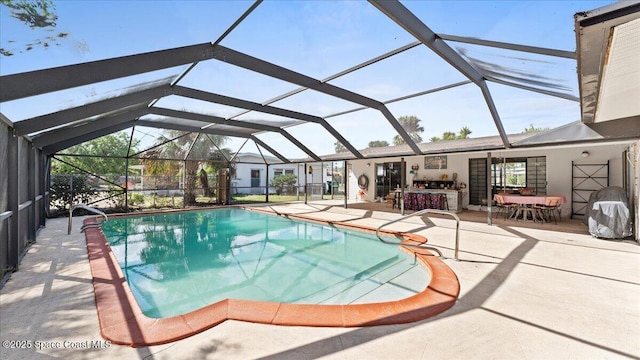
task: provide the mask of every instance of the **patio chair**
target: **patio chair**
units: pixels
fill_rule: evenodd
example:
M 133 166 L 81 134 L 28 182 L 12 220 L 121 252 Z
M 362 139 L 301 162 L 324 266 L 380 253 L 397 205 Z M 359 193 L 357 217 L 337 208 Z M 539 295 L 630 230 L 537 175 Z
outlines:
M 497 214 L 496 212 L 496 217 L 500 215 L 500 213 L 504 213 L 504 216 L 505 220 L 509 217 L 513 216 L 514 214 L 518 209 L 518 204 L 512 203 L 506 203 L 504 200 L 503 196 L 499 194 L 495 194 L 494 198 L 496 202 L 496 206 L 498 209 Z
M 553 218 L 555 224 L 557 224 L 556 212 L 559 218 L 561 216 L 560 199 L 558 198 L 550 197 L 545 199 L 545 203 L 543 206 L 542 204 L 534 205 L 534 208 L 538 210 L 542 217 L 544 221 L 550 222 L 550 219 Z
M 387 206 L 390 204 L 393 210 L 395 208 L 397 204 L 396 201 L 396 197 L 394 193 L 389 193 L 386 197 L 386 202 Z

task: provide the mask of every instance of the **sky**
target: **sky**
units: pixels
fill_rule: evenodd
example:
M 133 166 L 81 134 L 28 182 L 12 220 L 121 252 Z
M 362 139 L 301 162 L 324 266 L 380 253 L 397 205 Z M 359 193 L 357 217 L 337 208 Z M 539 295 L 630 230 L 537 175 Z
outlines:
M 33 30 L 11 17 L 7 7 L 0 5 L 0 44 L 16 55 L 0 57 L 0 75 L 5 75 L 215 41 L 252 5 L 247 1 L 85 1 L 53 0 L 59 17 L 54 34 L 61 32 L 70 34 L 47 48 L 37 46 L 28 52 L 25 45 L 51 34 L 38 29 Z M 222 40 L 221 45 L 320 80 L 417 40 L 366 1 L 264 1 L 238 27 Z M 576 50 L 573 14 L 607 5 L 613 1 L 404 1 L 404 5 L 435 33 L 461 36 L 570 51 Z M 465 77 L 423 45 L 329 82 L 329 83 L 383 102 L 403 96 L 463 81 Z M 472 130 L 471 137 L 490 136 L 499 134 L 480 89 L 474 85 L 463 85 L 387 105 L 393 116 L 418 116 L 424 129 L 423 141 L 466 126 Z M 323 117 L 358 149 L 366 148 L 369 141 L 385 140 L 391 143 L 395 132 L 379 111 L 370 109 L 337 116 L 333 115 L 361 107 L 347 101 L 311 91 L 305 91 L 271 105 Z M 492 97 L 507 133 L 519 133 L 530 126 L 553 128 L 579 119 L 579 103 L 489 82 Z M 510 69 L 509 74 L 556 85 L 555 91 L 578 97 L 576 61 L 452 42 L 446 43 L 469 58 Z M 182 81 L 180 85 L 261 103 L 299 87 L 214 60 L 199 63 Z M 186 65 L 160 71 L 0 104 L 0 111 L 14 122 L 94 101 L 140 83 L 181 74 Z M 335 139 L 317 123 L 286 128 L 290 133 L 319 155 L 333 153 Z M 239 109 L 171 96 L 158 101 L 158 106 L 228 117 L 241 113 Z M 278 134 L 260 134 L 260 138 L 287 157 L 305 157 L 304 153 Z M 236 118 L 249 121 L 287 121 L 274 116 L 252 112 Z M 151 141 L 157 134 L 156 129 L 138 129 L 135 136 Z M 238 151 L 245 139 L 231 139 L 225 146 Z M 247 152 L 256 152 L 255 146 L 242 148 Z

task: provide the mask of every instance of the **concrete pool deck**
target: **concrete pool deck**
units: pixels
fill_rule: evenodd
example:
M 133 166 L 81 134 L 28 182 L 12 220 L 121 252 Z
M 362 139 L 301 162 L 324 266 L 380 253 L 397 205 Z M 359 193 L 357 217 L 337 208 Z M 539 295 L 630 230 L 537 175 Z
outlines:
M 498 359 L 563 359 L 640 358 L 640 246 L 633 240 L 615 241 L 592 238 L 580 221 L 563 219 L 559 224 L 524 223 L 511 220 L 494 219 L 492 226 L 487 225 L 485 214 L 468 211 L 460 214 L 460 262 L 449 258 L 443 261 L 457 274 L 461 288 L 460 297 L 453 307 L 435 317 L 408 324 L 353 328 L 323 328 L 265 325 L 229 320 L 194 336 L 172 343 L 148 347 L 134 348 L 106 343 L 101 339 L 84 234 L 79 232 L 82 221 L 76 218 L 71 236 L 66 234 L 67 219 L 49 219 L 22 261 L 19 271 L 13 274 L 0 293 L 1 359 L 62 358 L 66 359 L 125 358 L 297 359 L 308 358 L 349 359 L 427 359 L 487 358 Z M 373 227 L 399 217 L 398 211 L 379 204 L 357 203 L 344 210 L 340 201 L 324 201 L 305 204 L 268 205 L 279 213 L 294 213 L 329 221 L 347 221 Z M 454 220 L 441 216 L 414 217 L 393 225 L 391 229 L 413 232 L 428 237 L 430 245 L 438 245 L 446 257 L 453 258 Z M 15 346 L 31 347 L 18 350 Z

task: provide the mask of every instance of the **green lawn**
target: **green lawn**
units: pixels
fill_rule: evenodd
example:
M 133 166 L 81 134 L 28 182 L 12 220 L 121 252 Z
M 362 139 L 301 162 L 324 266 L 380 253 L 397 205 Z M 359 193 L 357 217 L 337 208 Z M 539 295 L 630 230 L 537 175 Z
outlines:
M 266 196 L 257 194 L 257 195 L 232 195 L 233 202 L 238 203 L 253 203 L 266 202 Z M 269 195 L 269 202 L 282 202 L 303 200 L 304 196 L 299 197 L 295 195 Z
M 170 197 L 165 197 L 141 196 L 134 201 L 130 201 L 129 206 L 137 206 L 141 208 L 163 208 L 165 207 L 178 208 L 182 207 L 182 196 Z M 253 195 L 232 195 L 232 204 L 266 203 L 266 196 L 262 194 L 257 194 Z M 273 203 L 295 201 L 304 201 L 304 193 L 299 196 L 293 195 L 281 195 L 269 194 L 269 203 Z M 196 201 L 199 205 L 216 204 L 217 200 L 216 197 L 197 196 Z M 342 194 L 336 194 L 333 198 L 336 199 L 342 199 L 344 198 Z M 332 199 L 331 195 L 323 195 L 324 200 Z
M 232 198 L 234 203 L 255 203 L 266 202 L 266 195 L 233 195 Z M 304 193 L 299 196 L 293 195 L 269 195 L 269 202 L 272 203 L 294 201 L 304 201 Z M 326 200 L 332 199 L 331 195 L 323 195 L 323 199 Z M 334 195 L 334 199 L 340 199 L 344 198 L 343 195 Z

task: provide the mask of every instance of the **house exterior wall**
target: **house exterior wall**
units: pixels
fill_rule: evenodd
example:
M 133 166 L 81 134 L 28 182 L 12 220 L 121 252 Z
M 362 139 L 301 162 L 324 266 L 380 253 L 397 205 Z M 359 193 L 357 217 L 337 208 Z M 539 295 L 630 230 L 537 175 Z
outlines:
M 564 205 L 564 216 L 570 215 L 572 188 L 572 161 L 576 164 L 602 164 L 609 161 L 609 186 L 623 186 L 623 152 L 630 147 L 638 149 L 638 141 L 603 144 L 575 145 L 549 148 L 491 151 L 491 157 L 524 157 L 545 156 L 547 168 L 547 194 L 553 194 L 564 195 L 569 203 Z M 443 174 L 447 174 L 451 180 L 453 171 L 458 174 L 457 181 L 469 184 L 469 158 L 487 158 L 487 151 L 452 154 L 442 154 L 447 156 L 447 170 L 424 170 L 424 156 L 408 156 L 404 157 L 406 164 L 406 183 L 410 185 L 414 175 L 410 174 L 411 165 L 418 164 L 419 169 L 415 179 L 438 179 Z M 399 156 L 379 159 L 351 160 L 347 168 L 349 189 L 348 194 L 349 200 L 374 201 L 375 187 L 375 163 L 401 161 Z M 358 177 L 363 174 L 369 178 L 369 185 L 363 197 L 358 196 Z M 637 160 L 630 173 L 635 174 L 635 181 L 631 183 L 637 198 L 639 190 L 638 178 L 640 178 Z M 469 199 L 467 195 L 463 199 L 463 207 L 469 205 Z M 581 155 L 584 150 L 589 151 L 590 155 L 584 159 Z
M 284 173 L 292 172 L 298 178 L 297 185 L 302 193 L 304 193 L 304 185 L 307 183 L 314 186 L 311 192 L 314 195 L 321 195 L 325 190 L 325 182 L 333 180 L 323 170 L 323 163 L 307 163 L 306 174 L 305 171 L 305 164 L 277 164 L 269 165 L 267 174 L 267 167 L 261 157 L 253 155 L 239 155 L 237 160 L 240 162 L 235 163 L 235 176 L 231 179 L 232 189 L 232 194 L 265 194 L 266 188 L 266 178 L 271 183 L 275 176 L 276 172 L 280 171 Z M 260 174 L 260 181 L 258 187 L 251 187 L 251 176 L 252 170 L 257 170 Z M 272 194 L 275 193 L 275 189 L 271 186 L 268 191 Z
M 244 157 L 238 160 L 243 162 L 241 163 L 236 163 L 235 166 L 236 170 L 235 175 L 231 180 L 232 187 L 231 190 L 232 194 L 266 194 L 266 184 L 267 179 L 271 182 L 275 176 L 275 172 L 279 170 L 286 171 L 292 171 L 294 175 L 299 176 L 298 164 L 279 164 L 269 165 L 267 175 L 267 165 L 259 162 L 263 162 L 262 158 L 252 157 Z M 258 170 L 260 175 L 259 187 L 252 187 L 251 180 L 251 176 L 252 170 Z M 275 191 L 272 187 L 269 189 L 270 193 L 274 193 Z M 254 161 L 257 163 L 249 163 Z
M 262 164 L 257 164 L 239 163 L 234 165 L 236 169 L 235 176 L 231 178 L 231 194 L 264 194 L 265 190 L 264 186 L 266 186 L 265 177 L 266 165 Z M 260 173 L 260 187 L 252 187 L 251 180 L 251 174 L 252 170 L 258 170 Z

